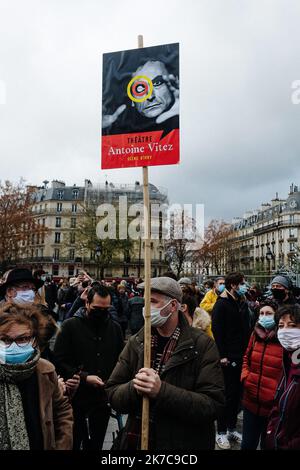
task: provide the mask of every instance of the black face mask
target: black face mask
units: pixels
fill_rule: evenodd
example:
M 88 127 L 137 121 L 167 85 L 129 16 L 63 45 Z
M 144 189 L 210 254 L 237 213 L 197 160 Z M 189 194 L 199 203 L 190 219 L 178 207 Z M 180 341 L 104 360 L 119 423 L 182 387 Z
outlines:
M 275 289 L 271 289 L 272 294 L 275 300 L 283 301 L 286 296 L 286 291 L 282 289 L 277 289 L 273 288 Z
M 109 308 L 105 308 L 96 307 L 92 308 L 91 308 L 89 312 L 89 318 L 102 324 L 102 323 L 106 323 L 109 317 Z

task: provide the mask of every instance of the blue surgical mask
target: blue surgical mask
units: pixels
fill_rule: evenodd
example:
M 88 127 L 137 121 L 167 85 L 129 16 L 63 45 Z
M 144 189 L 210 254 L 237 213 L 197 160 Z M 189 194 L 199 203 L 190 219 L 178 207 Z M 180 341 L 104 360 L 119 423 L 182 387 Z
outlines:
M 223 293 L 225 289 L 225 285 L 223 284 L 222 284 L 218 286 L 217 291 L 218 289 L 219 294 Z
M 26 291 L 21 291 L 17 292 L 17 294 L 13 299 L 14 302 L 19 304 L 22 303 L 33 303 L 35 298 L 35 292 L 32 290 L 24 290 Z
M 245 295 L 248 289 L 246 285 L 247 284 L 241 284 L 243 285 L 239 285 L 238 291 L 237 289 L 236 292 L 239 296 L 241 296 Z
M 275 326 L 275 324 L 274 315 L 260 315 L 259 318 L 258 323 L 266 329 L 269 330 L 273 329 Z
M 32 356 L 35 351 L 31 344 L 24 346 L 19 346 L 14 342 L 8 347 L 0 346 L 0 362 L 8 364 L 17 364 L 24 363 Z

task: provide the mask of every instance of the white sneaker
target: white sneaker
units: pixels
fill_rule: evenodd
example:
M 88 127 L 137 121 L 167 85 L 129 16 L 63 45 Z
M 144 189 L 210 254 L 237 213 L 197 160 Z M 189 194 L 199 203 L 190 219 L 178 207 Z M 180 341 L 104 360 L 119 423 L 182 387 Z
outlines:
M 242 441 L 242 436 L 239 432 L 235 430 L 236 431 L 228 431 L 227 434 L 228 440 L 239 443 L 243 442 Z
M 230 449 L 231 447 L 231 446 L 228 439 L 226 434 L 217 434 L 216 437 L 216 442 L 219 448 L 225 450 Z

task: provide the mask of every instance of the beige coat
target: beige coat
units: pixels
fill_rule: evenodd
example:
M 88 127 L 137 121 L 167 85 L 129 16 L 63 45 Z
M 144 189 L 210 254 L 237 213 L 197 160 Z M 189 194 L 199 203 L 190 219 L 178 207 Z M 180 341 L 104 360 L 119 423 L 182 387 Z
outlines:
M 44 450 L 72 450 L 73 440 L 73 415 L 72 408 L 68 399 L 64 397 L 58 385 L 57 377 L 54 366 L 49 362 L 41 358 L 37 365 L 37 373 L 40 401 L 39 406 L 44 445 Z

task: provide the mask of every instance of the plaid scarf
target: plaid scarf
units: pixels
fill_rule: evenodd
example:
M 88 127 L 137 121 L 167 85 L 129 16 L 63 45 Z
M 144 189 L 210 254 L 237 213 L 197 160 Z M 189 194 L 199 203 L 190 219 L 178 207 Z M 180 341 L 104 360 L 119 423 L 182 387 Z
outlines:
M 165 346 L 159 361 L 155 368 L 158 342 L 158 335 L 156 330 L 152 329 L 151 334 L 151 367 L 161 376 L 165 369 L 166 365 L 172 354 L 175 350 L 181 331 L 178 325 L 169 340 Z M 136 415 L 131 421 L 130 425 L 127 431 L 127 437 L 126 450 L 137 450 L 141 448 L 141 428 L 142 420 L 141 415 Z M 155 448 L 155 415 L 150 406 L 149 421 L 149 450 Z

